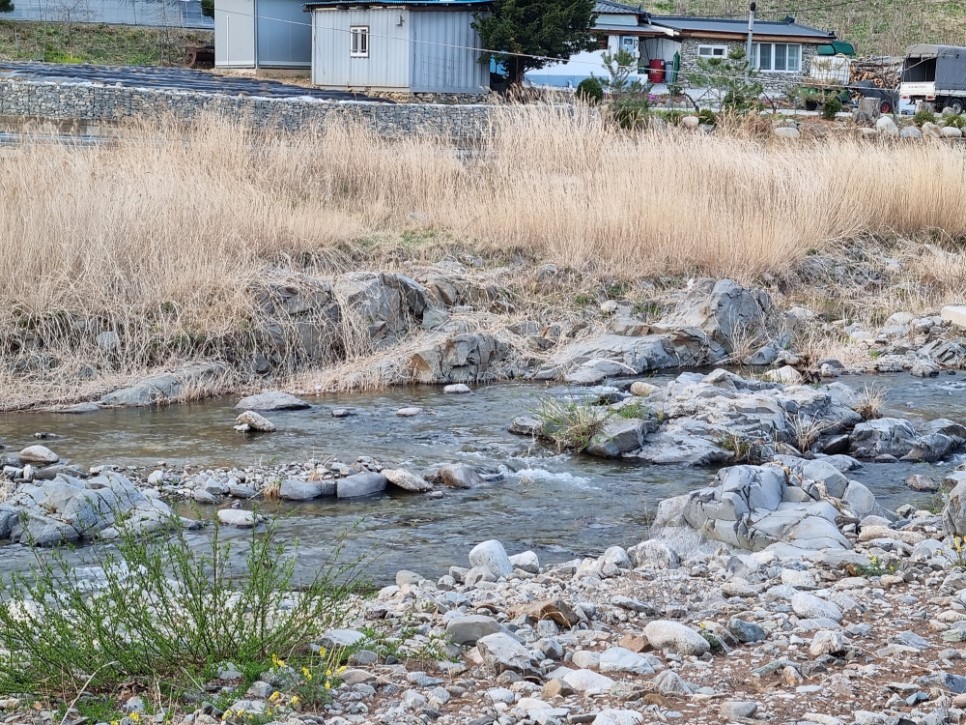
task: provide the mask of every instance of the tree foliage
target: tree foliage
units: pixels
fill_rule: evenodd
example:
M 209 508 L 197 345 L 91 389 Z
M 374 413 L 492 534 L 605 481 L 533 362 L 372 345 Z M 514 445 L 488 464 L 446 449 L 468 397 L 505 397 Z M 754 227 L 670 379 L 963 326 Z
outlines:
M 733 47 L 726 58 L 699 58 L 697 62 L 698 69 L 691 77 L 690 86 L 709 89 L 717 95 L 723 111 L 742 112 L 760 106 L 760 97 L 763 91 L 763 85 L 755 79 L 758 72 L 750 67 L 743 48 Z
M 490 10 L 476 14 L 473 26 L 479 33 L 485 50 L 480 62 L 489 63 L 491 59 L 504 64 L 510 85 L 520 85 L 525 71 L 542 67 L 557 60 L 565 61 L 577 52 L 595 49 L 596 41 L 591 29 L 596 19 L 594 11 L 595 0 L 495 0 Z
M 12 12 L 15 8 L 13 0 L 0 0 L 0 13 Z
M 208 17 L 214 17 L 214 0 L 200 0 L 201 8 L 203 16 Z

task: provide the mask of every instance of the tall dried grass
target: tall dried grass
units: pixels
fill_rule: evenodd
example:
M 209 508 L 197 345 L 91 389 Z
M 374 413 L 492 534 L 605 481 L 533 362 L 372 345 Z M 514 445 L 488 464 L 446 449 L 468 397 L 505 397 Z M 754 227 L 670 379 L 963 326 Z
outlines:
M 468 150 L 445 138 L 420 135 L 398 141 L 380 138 L 362 128 L 333 125 L 290 135 L 255 132 L 241 122 L 212 118 L 187 128 L 166 121 L 123 129 L 113 143 L 90 149 L 32 139 L 0 162 L 0 264 L 5 271 L 0 288 L 0 359 L 7 373 L 43 370 L 47 362 L 28 363 L 39 351 L 83 361 L 99 371 L 130 372 L 193 356 L 227 356 L 227 346 L 252 344 L 246 336 L 259 315 L 253 292 L 268 278 L 295 270 L 324 275 L 431 253 L 412 243 L 424 232 L 440 233 L 453 244 L 507 258 L 522 251 L 530 259 L 623 276 L 702 273 L 750 279 L 765 272 L 782 272 L 811 251 L 826 249 L 858 235 L 908 235 L 939 230 L 953 241 L 966 237 L 966 158 L 961 147 L 936 144 L 882 145 L 843 138 L 794 145 L 672 132 L 627 136 L 606 127 L 591 112 L 512 107 L 500 110 L 486 142 Z M 939 276 L 949 284 L 964 285 L 962 255 L 953 251 Z M 121 348 L 107 353 L 95 344 L 96 334 L 108 330 L 121 332 Z

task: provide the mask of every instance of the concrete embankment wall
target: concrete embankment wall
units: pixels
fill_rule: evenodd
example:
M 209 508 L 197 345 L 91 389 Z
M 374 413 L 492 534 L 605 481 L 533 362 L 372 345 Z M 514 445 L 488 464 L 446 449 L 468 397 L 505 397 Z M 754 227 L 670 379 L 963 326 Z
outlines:
M 385 135 L 438 134 L 467 139 L 481 137 L 489 126 L 492 107 L 484 105 L 426 104 L 397 104 L 359 101 L 343 102 L 303 98 L 278 99 L 223 95 L 194 92 L 80 84 L 2 80 L 0 84 L 0 116 L 78 122 L 82 124 L 114 123 L 132 119 L 171 118 L 190 122 L 211 112 L 249 120 L 256 125 L 289 130 L 308 128 L 339 119 L 354 122 L 365 121 L 375 132 Z

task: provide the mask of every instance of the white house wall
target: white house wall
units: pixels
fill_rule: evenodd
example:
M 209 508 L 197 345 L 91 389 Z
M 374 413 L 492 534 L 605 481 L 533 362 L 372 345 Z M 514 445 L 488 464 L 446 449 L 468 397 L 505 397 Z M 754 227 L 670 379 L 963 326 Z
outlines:
M 410 11 L 405 8 L 334 9 L 320 8 L 312 12 L 313 29 L 312 78 L 314 84 L 323 87 L 408 91 L 410 79 Z M 350 57 L 350 28 L 354 26 L 369 26 L 369 58 Z
M 312 40 L 311 16 L 304 12 L 303 0 L 256 0 L 257 4 L 258 30 L 257 35 L 258 67 L 281 68 L 309 68 L 311 64 Z
M 603 59 L 605 53 L 615 54 L 620 47 L 621 35 L 609 35 L 607 50 L 598 50 L 578 53 L 572 56 L 568 62 L 549 65 L 526 73 L 525 80 L 534 86 L 575 87 L 583 80 L 591 76 L 603 79 L 610 77 Z M 648 81 L 646 74 L 631 73 L 630 80 Z
M 470 10 L 423 11 L 417 10 L 411 13 L 412 64 L 411 87 L 412 92 L 455 93 L 478 93 L 489 87 L 489 66 L 479 62 L 481 42 L 479 35 L 472 27 L 474 13 Z
M 215 63 L 217 67 L 234 68 L 253 68 L 255 64 L 255 37 L 254 0 L 215 0 Z

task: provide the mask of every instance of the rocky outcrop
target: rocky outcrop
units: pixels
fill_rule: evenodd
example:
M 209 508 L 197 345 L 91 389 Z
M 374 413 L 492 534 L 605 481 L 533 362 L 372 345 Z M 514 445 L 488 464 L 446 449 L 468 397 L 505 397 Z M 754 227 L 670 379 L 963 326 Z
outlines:
M 659 506 L 652 530 L 658 536 L 668 529 L 690 528 L 706 539 L 749 551 L 762 551 L 775 546 L 784 551 L 799 550 L 803 554 L 820 550 L 847 550 L 853 547 L 837 525 L 843 516 L 854 521 L 871 514 L 887 513 L 877 507 L 871 494 L 861 483 L 849 480 L 825 461 L 792 461 L 793 465 L 737 466 L 721 470 L 710 486 L 688 494 L 663 501 Z
M 187 366 L 175 372 L 153 375 L 131 386 L 119 389 L 105 395 L 97 403 L 102 406 L 145 407 L 173 401 L 186 392 L 194 388 L 214 387 L 228 372 L 228 368 L 220 363 L 200 363 Z
M 772 302 L 764 290 L 746 288 L 726 279 L 721 281 L 703 280 L 679 300 L 674 310 L 657 323 L 634 325 L 622 318 L 617 331 L 573 344 L 556 356 L 551 365 L 537 373 L 538 378 L 564 377 L 569 383 L 597 384 L 609 376 L 637 374 L 661 369 L 709 366 L 737 357 L 739 361 L 769 340 L 773 343 L 783 335 L 774 319 Z
M 158 499 L 145 496 L 129 479 L 117 473 L 106 472 L 86 480 L 65 475 L 59 475 L 49 481 L 20 484 L 10 498 L 0 505 L 0 538 L 24 544 L 45 547 L 83 540 L 117 537 L 115 522 L 122 518 L 127 531 L 151 531 L 163 528 L 173 520 L 174 515 L 169 507 Z
M 439 334 L 427 347 L 411 355 L 408 364 L 410 376 L 417 382 L 438 384 L 485 381 L 502 377 L 501 364 L 508 362 L 510 347 L 507 342 L 490 333 L 464 333 L 453 335 Z
M 893 418 L 882 418 L 865 422 L 856 426 L 851 434 L 850 453 L 858 458 L 875 458 L 888 457 L 912 461 L 933 462 L 941 460 L 961 448 L 966 440 L 966 427 L 946 419 L 936 419 L 923 424 L 918 429 L 909 421 Z

